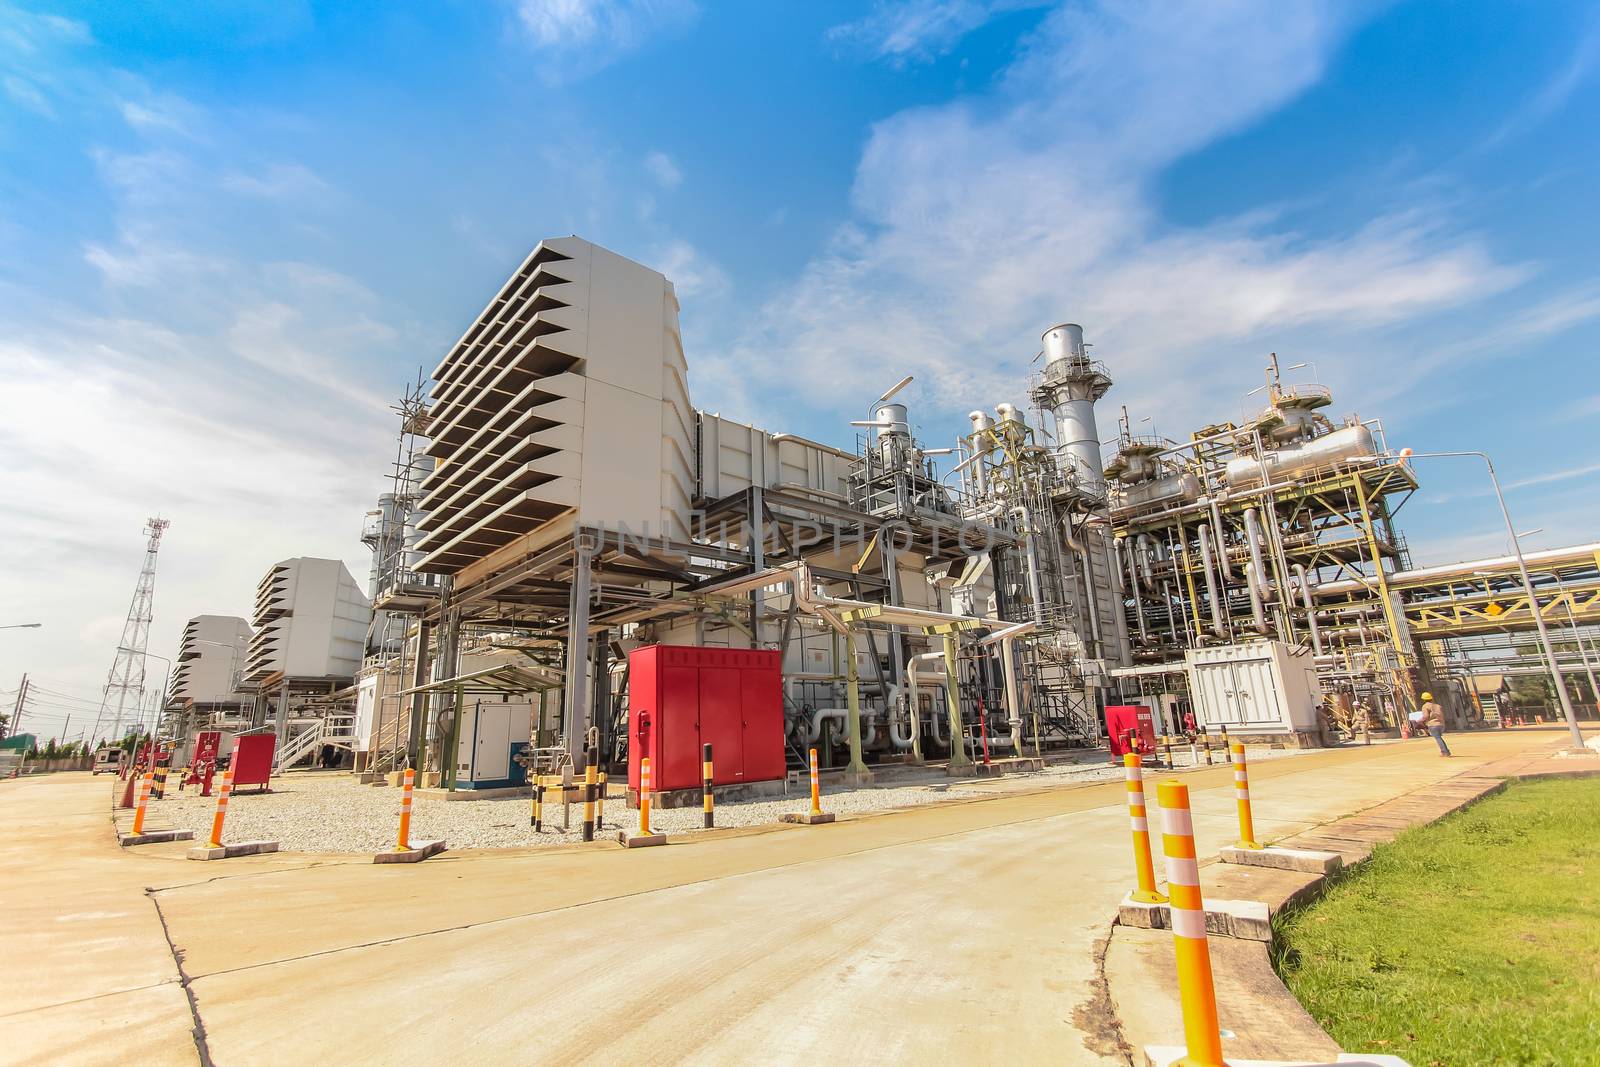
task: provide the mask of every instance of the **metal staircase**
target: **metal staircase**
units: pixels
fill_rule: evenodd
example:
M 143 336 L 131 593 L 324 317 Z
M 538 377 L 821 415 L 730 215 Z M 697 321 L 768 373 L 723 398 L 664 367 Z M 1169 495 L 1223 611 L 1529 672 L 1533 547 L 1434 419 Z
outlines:
M 314 757 L 323 745 L 332 745 L 351 749 L 355 743 L 354 716 L 347 713 L 336 713 L 325 717 L 290 721 L 290 728 L 300 727 L 299 732 L 292 734 L 276 755 L 274 772 L 279 774 L 310 756 Z

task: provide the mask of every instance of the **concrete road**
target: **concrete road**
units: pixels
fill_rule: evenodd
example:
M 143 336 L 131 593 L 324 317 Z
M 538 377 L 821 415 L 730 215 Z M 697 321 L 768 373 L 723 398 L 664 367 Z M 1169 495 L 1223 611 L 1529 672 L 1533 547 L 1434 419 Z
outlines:
M 1033 790 L 1024 778 L 994 785 L 992 797 L 866 817 L 827 826 L 731 831 L 657 849 L 625 851 L 607 844 L 513 853 L 447 853 L 418 866 L 376 866 L 352 857 L 263 856 L 202 865 L 182 860 L 183 844 L 119 850 L 113 840 L 105 780 L 66 775 L 0 784 L 0 890 L 9 914 L 0 942 L 7 975 L 5 1063 L 196 1062 L 202 1049 L 217 1065 L 274 1064 L 326 1057 L 339 1062 L 536 1063 L 581 1059 L 602 1063 L 981 1062 L 1126 1063 L 1097 985 L 1096 955 L 1132 873 L 1121 783 Z M 1452 734 L 1456 760 L 1439 759 L 1430 741 L 1320 753 L 1257 765 L 1251 776 L 1259 836 L 1286 835 L 1556 737 L 1550 732 Z M 1191 785 L 1201 854 L 1212 854 L 1235 835 L 1230 772 L 1223 767 L 1180 775 Z

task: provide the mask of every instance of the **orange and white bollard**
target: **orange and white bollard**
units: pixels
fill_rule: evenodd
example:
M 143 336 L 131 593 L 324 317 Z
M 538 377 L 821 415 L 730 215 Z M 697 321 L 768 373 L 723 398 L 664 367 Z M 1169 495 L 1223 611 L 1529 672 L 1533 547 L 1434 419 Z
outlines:
M 1257 850 L 1264 847 L 1254 839 L 1253 822 L 1249 790 L 1245 748 L 1243 742 L 1232 742 L 1232 758 L 1235 788 L 1240 833 L 1239 848 Z
M 412 813 L 415 778 L 415 769 L 408 768 L 404 771 L 402 802 L 396 851 L 409 851 L 411 847 L 410 842 L 410 826 Z
M 1187 1056 L 1179 1062 L 1190 1067 L 1225 1067 L 1221 1043 L 1221 1035 L 1198 870 L 1188 789 L 1179 783 L 1161 783 L 1158 792 L 1163 818 L 1163 847 L 1170 900 L 1170 921 L 1173 932 Z
M 642 756 L 640 763 L 639 820 L 639 836 L 647 837 L 653 835 L 650 826 L 650 793 L 652 784 L 650 759 Z
M 1142 761 L 1137 753 L 1128 753 L 1124 756 L 1127 797 L 1131 827 L 1138 888 L 1131 895 L 1132 900 L 1143 903 L 1164 903 L 1168 898 L 1157 891 L 1150 843 L 1146 803 L 1142 775 Z
M 140 781 L 135 813 L 131 833 L 136 836 L 142 833 L 148 803 L 153 788 L 154 778 L 154 773 L 145 773 Z
M 820 777 L 817 750 L 812 747 L 809 751 L 809 771 L 811 804 L 810 815 L 819 816 L 823 814 L 820 805 Z
M 221 839 L 225 817 L 232 790 L 233 776 L 233 771 L 231 767 L 223 774 L 222 782 L 217 795 L 217 802 L 212 825 L 209 847 L 214 848 L 219 848 L 223 847 Z

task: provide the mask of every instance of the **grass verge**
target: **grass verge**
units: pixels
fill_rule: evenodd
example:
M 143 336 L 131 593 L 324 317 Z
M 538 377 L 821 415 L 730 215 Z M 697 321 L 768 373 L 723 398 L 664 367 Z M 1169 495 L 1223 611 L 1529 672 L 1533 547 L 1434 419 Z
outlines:
M 1340 1045 L 1351 1050 L 1399 1054 L 1414 1065 L 1600 1065 L 1600 778 L 1514 782 L 1505 791 L 1433 825 L 1408 831 L 1333 883 L 1318 901 L 1279 919 L 1275 962 L 1287 986 Z

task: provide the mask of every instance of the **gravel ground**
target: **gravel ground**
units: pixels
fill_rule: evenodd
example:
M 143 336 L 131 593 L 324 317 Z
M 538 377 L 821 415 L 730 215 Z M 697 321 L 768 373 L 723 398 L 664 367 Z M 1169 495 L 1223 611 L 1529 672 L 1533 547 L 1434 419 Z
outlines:
M 364 786 L 345 772 L 293 772 L 275 779 L 273 793 L 237 792 L 230 801 L 224 837 L 226 841 L 277 840 L 284 851 L 370 853 L 393 848 L 402 791 L 393 787 Z M 547 805 L 545 832 L 535 835 L 530 824 L 531 804 L 527 797 L 450 802 L 418 795 L 413 803 L 412 836 L 414 840 L 444 839 L 451 849 L 536 847 L 581 841 L 582 804 L 572 804 L 570 831 L 561 832 L 561 805 Z M 840 815 L 862 814 L 1073 782 L 1091 782 L 1121 777 L 1121 767 L 1110 765 L 1104 750 L 1072 754 L 1076 762 L 1050 764 L 1045 771 L 993 779 L 949 780 L 936 773 L 865 788 L 823 785 L 823 808 Z M 782 798 L 717 803 L 717 828 L 772 824 L 783 814 L 805 810 L 808 798 L 802 788 Z M 207 837 L 216 799 L 169 791 L 167 798 L 151 805 L 154 824 L 194 829 L 198 840 Z M 652 829 L 675 834 L 701 831 L 700 807 L 652 810 Z M 619 829 L 636 829 L 638 813 L 627 808 L 617 784 L 605 804 L 602 832 L 609 838 Z M 1251 762 L 1296 755 L 1295 750 L 1250 752 Z M 1183 767 L 1187 758 L 1180 751 L 1176 762 Z

